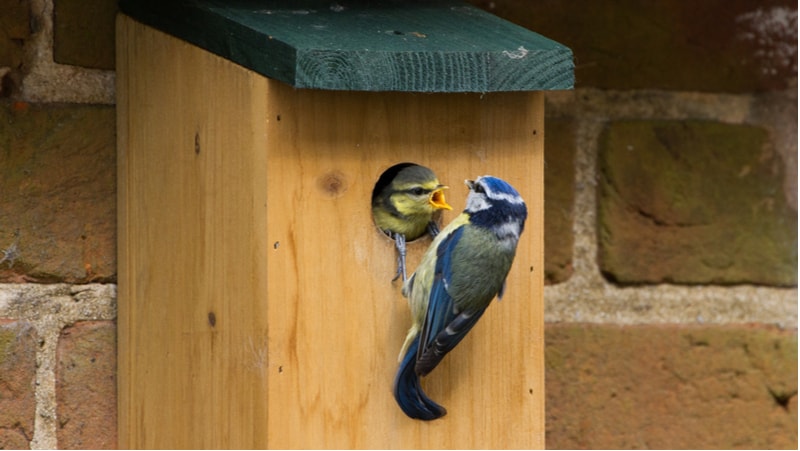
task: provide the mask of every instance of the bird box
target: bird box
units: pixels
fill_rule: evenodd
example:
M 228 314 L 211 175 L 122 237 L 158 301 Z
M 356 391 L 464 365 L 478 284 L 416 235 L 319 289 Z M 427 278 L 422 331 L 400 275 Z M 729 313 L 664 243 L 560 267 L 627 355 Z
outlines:
M 118 355 L 119 443 L 122 448 L 536 448 L 544 447 L 543 215 L 544 90 L 571 88 L 573 81 L 572 55 L 566 47 L 459 2 L 226 2 L 207 0 L 169 2 L 122 0 L 117 25 L 118 162 L 119 196 Z M 371 194 L 383 171 L 403 161 L 431 167 L 445 185 L 453 211 L 443 212 L 443 226 L 464 208 L 467 191 L 462 181 L 488 174 L 503 178 L 516 188 L 528 204 L 529 216 L 501 302 L 494 301 L 466 339 L 422 382 L 426 393 L 449 410 L 443 418 L 428 422 L 406 418 L 391 395 L 398 354 L 411 320 L 408 306 L 394 277 L 397 257 L 393 241 L 376 227 L 371 216 Z M 432 239 L 425 237 L 408 243 L 408 268 L 411 273 Z

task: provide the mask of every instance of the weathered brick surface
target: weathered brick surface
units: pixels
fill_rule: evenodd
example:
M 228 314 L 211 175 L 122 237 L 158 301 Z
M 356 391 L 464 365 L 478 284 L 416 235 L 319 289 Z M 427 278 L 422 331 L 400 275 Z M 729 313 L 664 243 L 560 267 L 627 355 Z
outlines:
M 546 122 L 545 143 L 545 278 L 547 283 L 556 283 L 566 281 L 572 273 L 573 229 L 573 217 L 575 166 L 576 121 L 567 119 L 548 118 Z
M 0 449 L 21 449 L 28 448 L 33 435 L 35 412 L 36 407 L 34 393 L 35 388 L 37 336 L 32 326 L 28 322 L 6 320 L 0 319 Z
M 5 250 L 0 255 L 0 282 L 36 281 L 41 282 L 62 281 L 76 283 L 115 280 L 116 200 L 115 114 L 113 107 L 74 105 L 7 103 L 0 103 L 0 218 L 0 250 Z
M 797 90 L 792 93 L 769 93 L 753 97 L 750 113 L 753 123 L 762 124 L 768 131 L 775 145 L 776 151 L 783 159 L 786 170 L 784 174 L 784 190 L 787 201 L 795 211 L 798 206 L 798 104 Z
M 7 97 L 18 87 L 21 80 L 21 73 L 23 64 L 24 52 L 23 46 L 30 36 L 30 4 L 24 0 L 0 0 L 0 41 L 0 97 Z
M 54 0 L 54 41 L 53 46 L 54 60 L 59 63 L 102 69 L 113 69 L 115 65 L 115 15 L 117 11 L 117 2 L 113 0 Z
M 111 449 L 117 446 L 116 414 L 116 328 L 113 322 L 106 321 L 81 322 L 64 329 L 60 337 L 57 353 L 56 389 L 58 426 L 57 435 L 59 449 Z
M 598 165 L 600 173 L 598 221 L 600 268 L 609 279 L 622 283 L 740 284 L 745 283 L 785 286 L 797 285 L 797 213 L 787 205 L 783 190 L 782 161 L 772 150 L 765 130 L 756 127 L 699 121 L 621 121 L 610 123 L 601 137 Z
M 660 89 L 717 92 L 743 92 L 784 89 L 794 85 L 797 74 L 797 3 L 789 0 L 706 0 L 699 2 L 628 0 L 609 2 L 543 0 L 534 2 L 526 0 L 470 0 L 474 4 L 502 17 L 564 44 L 572 49 L 576 60 L 576 86 L 618 89 Z
M 579 324 L 549 324 L 546 328 L 546 446 L 550 449 L 743 449 L 797 449 L 797 332 L 750 326 L 648 326 L 628 327 Z

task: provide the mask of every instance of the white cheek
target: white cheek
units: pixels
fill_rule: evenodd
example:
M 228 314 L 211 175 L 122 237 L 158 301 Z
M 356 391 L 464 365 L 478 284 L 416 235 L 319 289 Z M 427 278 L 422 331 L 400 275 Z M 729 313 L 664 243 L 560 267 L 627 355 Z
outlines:
M 468 195 L 466 210 L 473 212 L 489 209 L 491 205 L 483 195 L 476 194 L 471 192 L 469 196 Z
M 507 222 L 501 225 L 497 230 L 497 235 L 503 239 L 508 238 L 518 239 L 520 234 L 520 223 L 513 221 L 511 222 Z

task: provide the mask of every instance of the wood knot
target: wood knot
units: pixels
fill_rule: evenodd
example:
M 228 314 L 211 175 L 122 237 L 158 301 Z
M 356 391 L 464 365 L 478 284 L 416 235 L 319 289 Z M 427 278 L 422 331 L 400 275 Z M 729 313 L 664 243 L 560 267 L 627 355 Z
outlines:
M 324 193 L 333 198 L 339 197 L 347 191 L 348 186 L 345 174 L 339 171 L 331 171 L 318 179 L 318 186 Z

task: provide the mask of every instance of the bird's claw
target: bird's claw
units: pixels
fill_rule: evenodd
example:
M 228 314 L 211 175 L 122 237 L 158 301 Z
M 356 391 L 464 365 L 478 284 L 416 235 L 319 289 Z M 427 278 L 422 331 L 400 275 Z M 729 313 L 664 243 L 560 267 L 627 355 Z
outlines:
M 395 233 L 394 236 L 395 241 L 395 245 L 398 251 L 398 266 L 396 274 L 392 281 L 393 282 L 397 280 L 401 275 L 403 283 L 407 280 L 406 261 L 406 242 L 404 234 Z

